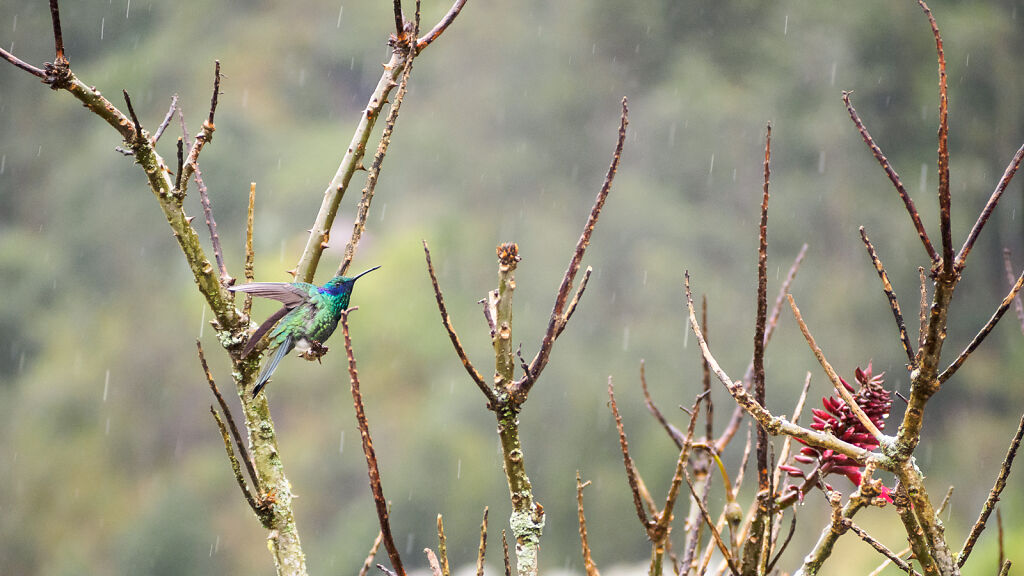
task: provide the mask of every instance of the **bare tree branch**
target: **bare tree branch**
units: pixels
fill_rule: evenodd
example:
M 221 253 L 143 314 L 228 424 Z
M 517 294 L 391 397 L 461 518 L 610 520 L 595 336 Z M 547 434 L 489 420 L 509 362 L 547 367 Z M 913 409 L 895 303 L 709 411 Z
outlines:
M 911 344 L 898 301 L 888 277 L 886 270 L 878 257 L 875 249 L 868 237 L 863 226 L 858 229 L 862 239 L 874 267 L 883 285 L 883 289 L 888 301 L 899 331 L 900 340 L 908 359 L 908 366 L 911 370 L 916 369 L 917 363 L 914 350 Z

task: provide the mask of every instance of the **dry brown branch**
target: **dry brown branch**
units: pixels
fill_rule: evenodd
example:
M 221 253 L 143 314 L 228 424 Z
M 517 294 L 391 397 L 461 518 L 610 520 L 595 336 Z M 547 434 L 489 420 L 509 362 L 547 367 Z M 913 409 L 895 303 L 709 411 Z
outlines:
M 965 266 L 967 257 L 982 229 L 984 227 L 999 201 L 1003 193 L 1008 186 L 1024 158 L 1024 146 L 1021 146 L 1010 161 L 993 192 L 968 235 L 956 258 L 956 270 L 962 270 Z
M 584 273 L 583 277 L 567 307 L 564 315 L 565 321 L 560 324 L 555 335 L 556 340 L 560 336 L 565 327 L 575 311 L 582 296 L 585 290 L 593 270 L 589 265 Z
M 433 551 L 429 548 L 425 548 L 424 552 L 427 558 L 429 567 L 433 576 L 443 576 L 437 557 Z
M 576 474 L 577 494 L 577 506 L 580 540 L 581 538 L 582 555 L 587 576 L 600 576 L 600 573 L 592 557 L 591 550 L 589 544 L 583 502 L 583 489 L 590 485 L 590 480 L 583 484 L 578 469 Z
M 456 332 L 452 321 L 448 313 L 444 300 L 432 263 L 429 248 L 425 240 L 422 240 L 428 269 L 442 321 L 457 354 L 468 374 L 488 400 L 491 406 L 497 406 L 497 399 L 494 391 L 488 386 L 483 377 L 472 364 L 467 355 Z
M 769 122 L 766 131 L 763 171 L 764 175 L 759 231 L 758 264 L 758 278 L 756 296 L 756 311 L 753 356 L 754 371 L 752 384 L 756 401 L 762 405 L 766 405 L 765 394 L 764 345 L 765 326 L 767 318 L 767 231 L 770 176 L 771 142 L 771 126 Z M 767 434 L 763 428 L 758 428 L 757 439 L 758 491 L 767 490 L 769 483 L 768 456 L 768 443 Z M 768 511 L 758 507 L 758 516 L 763 516 Z M 760 535 L 752 535 L 751 541 L 756 541 Z
M 16 67 L 37 77 L 45 80 L 46 76 L 46 72 L 23 61 L 4 49 L 0 47 L 0 56 L 12 64 Z
M 996 515 L 998 535 L 998 555 L 999 565 L 1002 566 L 1005 560 L 1004 539 L 1004 532 L 1001 512 L 1001 508 L 996 508 Z
M 702 373 L 702 392 L 708 393 L 706 407 L 705 438 L 707 442 L 711 442 L 713 438 L 714 426 L 714 406 L 712 397 L 710 393 L 711 387 L 711 379 L 710 370 L 705 359 L 701 355 Z M 707 295 L 702 295 L 702 307 L 701 320 L 705 333 L 705 339 L 710 342 L 709 337 Z
M 377 553 L 382 542 L 383 536 L 382 532 L 379 531 L 363 564 L 358 572 L 358 576 L 366 576 L 369 570 L 373 564 L 373 560 Z
M 244 440 L 220 391 L 215 382 L 205 357 L 201 342 L 197 339 L 196 343 L 198 355 L 208 383 L 221 409 L 224 414 L 231 431 L 231 435 L 234 439 L 238 452 L 241 456 L 249 476 L 258 494 L 262 494 L 263 490 L 251 459 L 246 448 Z
M 639 476 L 634 463 L 629 453 L 629 449 L 623 424 L 614 395 L 613 379 L 609 375 L 608 382 L 608 390 L 610 405 L 617 427 L 623 460 L 637 515 L 645 530 L 651 526 L 652 522 L 648 519 L 646 511 L 642 502 L 638 478 Z
M 485 507 L 480 530 L 480 537 L 476 567 L 476 576 L 483 576 L 487 541 L 488 507 Z
M 395 27 L 396 31 L 395 35 L 399 42 L 403 41 L 406 33 L 404 17 L 402 13 L 402 9 L 401 0 L 393 0 L 393 8 L 395 23 Z
M 768 564 L 764 572 L 766 574 L 772 574 L 774 568 L 791 541 L 796 529 L 796 512 L 794 508 L 791 514 L 791 521 L 788 533 L 782 544 L 778 549 L 773 559 Z M 781 513 L 780 515 L 780 523 L 781 521 Z
M 129 95 L 126 90 L 122 90 L 124 99 L 134 126 L 134 134 L 131 141 L 134 148 L 143 137 L 143 131 L 139 119 L 133 106 Z
M 194 168 L 194 175 L 199 193 L 201 203 L 204 213 L 207 226 L 210 234 L 213 251 L 220 275 L 220 280 L 223 285 L 228 286 L 234 284 L 235 280 L 228 272 L 223 254 L 222 248 L 207 189 L 202 177 L 202 174 L 197 164 Z
M 366 184 L 362 191 L 362 196 L 358 205 L 350 239 L 345 248 L 343 258 L 335 275 L 344 276 L 352 261 L 364 230 L 384 159 L 388 150 L 395 125 L 405 96 L 407 92 L 410 75 L 413 68 L 414 52 L 411 49 L 394 101 L 391 105 L 380 141 L 367 175 Z M 417 8 L 417 14 L 414 24 L 414 35 L 419 26 L 419 13 Z M 326 244 L 326 238 L 322 241 Z
M 939 106 L 939 116 L 940 124 L 938 132 L 938 169 L 939 175 L 938 196 L 940 211 L 940 229 L 943 253 L 942 254 L 943 274 L 951 277 L 954 267 L 952 241 L 951 237 L 949 155 L 948 146 L 948 106 L 946 66 L 942 39 L 935 20 L 926 3 L 922 0 L 917 1 L 927 15 L 936 44 L 938 64 L 940 105 Z
M 914 350 L 911 344 L 898 301 L 886 271 L 865 231 L 862 225 L 859 230 L 862 239 L 874 267 L 882 283 L 884 292 L 886 296 L 898 328 L 901 343 L 908 358 L 908 366 L 911 370 L 916 369 L 917 363 Z
M 348 325 L 348 316 L 359 307 L 351 307 L 343 312 L 340 319 L 348 363 L 348 369 L 350 377 L 351 391 L 357 422 L 360 432 L 364 454 L 367 462 L 370 487 L 372 491 L 384 544 L 395 573 L 399 576 L 406 576 L 398 550 L 394 542 L 391 531 L 387 501 L 385 500 L 376 456 L 369 430 L 369 425 L 365 412 L 360 389 L 360 385 Z
M 568 317 L 575 308 L 575 303 L 566 309 L 566 301 L 606 199 L 610 191 L 616 173 L 623 149 L 628 121 L 628 110 L 627 99 L 623 98 L 618 136 L 612 159 L 605 178 L 574 251 L 557 293 L 546 331 L 537 354 L 531 362 L 528 373 L 521 379 L 515 382 L 512 387 L 512 395 L 520 404 L 524 401 L 533 385 L 547 364 L 554 342 L 568 321 Z M 582 294 L 583 284 L 573 300 L 578 303 L 578 296 Z
M 645 361 L 641 358 L 640 367 L 640 381 L 645 403 L 648 410 L 663 427 L 679 449 L 683 448 L 685 440 L 684 434 L 677 428 L 668 421 L 654 403 L 650 396 L 646 380 L 645 371 Z
M 913 576 L 921 576 L 915 570 L 890 549 L 867 533 L 848 518 L 844 518 L 843 522 L 845 526 L 855 533 L 863 540 L 884 556 L 902 570 Z
M 1003 254 L 1004 266 L 1006 277 L 1009 284 L 1012 288 L 1015 282 L 1010 250 L 1009 248 L 1004 248 Z M 1014 307 L 1021 325 L 1021 330 L 1024 334 L 1024 305 L 1019 294 L 1014 299 Z
M 509 553 L 509 549 L 507 540 L 506 535 L 506 531 L 502 529 L 503 560 L 504 566 L 504 572 L 505 576 L 511 576 L 511 567 Z
M 984 504 L 977 520 L 973 526 L 957 558 L 957 565 L 962 567 L 967 560 L 978 538 L 984 529 L 993 509 L 999 500 L 1001 493 L 1005 486 L 1014 459 L 1024 434 L 1024 415 L 1021 420 L 1004 459 L 994 485 Z
M 440 557 L 440 565 L 442 576 L 450 576 L 450 569 L 448 561 L 447 552 L 446 538 L 444 530 L 443 518 L 441 514 L 437 514 L 437 519 L 438 549 L 438 553 Z
M 883 445 L 886 441 L 885 436 L 870 419 L 843 384 L 840 378 L 826 358 L 820 348 L 816 345 L 815 341 L 802 317 L 793 297 L 789 295 L 788 297 L 791 309 L 798 324 L 809 346 L 836 390 L 864 428 Z
M 938 377 L 939 384 L 947 381 L 963 364 L 967 359 L 971 353 L 979 347 L 1011 305 L 1024 285 L 1024 271 L 1022 271 L 1015 284 L 988 321 L 962 352 Z
M 185 196 L 189 179 L 198 167 L 198 158 L 205 144 L 211 140 L 215 129 L 214 118 L 217 106 L 220 87 L 220 63 L 218 59 L 215 63 L 215 77 L 210 109 L 207 120 L 203 123 L 200 131 L 185 160 L 181 180 L 176 192 L 180 198 Z M 179 108 L 183 132 L 185 132 L 183 111 Z M 186 132 L 184 139 L 187 146 L 188 137 Z
M 915 359 L 917 363 L 920 363 L 920 358 L 922 353 L 927 331 L 928 305 L 927 276 L 923 267 L 918 267 L 920 284 L 919 330 L 918 351 Z
M 417 40 L 417 52 L 421 51 L 440 36 L 456 18 L 468 0 L 456 0 L 453 5 L 445 15 L 428 33 Z
M 251 182 L 250 187 L 248 203 L 246 233 L 244 271 L 245 279 L 247 283 L 251 283 L 255 281 L 254 270 L 254 252 L 253 243 L 254 209 L 256 182 Z M 246 293 L 244 298 L 243 311 L 243 315 L 248 322 L 250 317 L 253 298 L 250 293 Z
M 739 382 L 733 382 L 712 356 L 696 319 L 689 284 L 688 270 L 684 275 L 686 297 L 690 323 L 701 349 L 713 372 L 727 389 L 737 403 L 741 405 L 769 434 L 776 435 L 783 434 L 791 436 L 811 446 L 828 449 L 845 455 L 862 464 L 872 458 L 870 453 L 862 448 L 841 440 L 830 434 L 800 427 L 783 418 L 777 418 L 750 396 Z
M 225 446 L 225 450 L 229 459 L 236 481 L 246 501 L 255 514 L 263 521 L 263 516 L 260 505 L 253 496 L 242 474 L 240 465 L 232 447 L 228 432 L 223 421 L 215 408 L 211 404 L 210 411 L 220 431 Z
M 850 100 L 851 91 L 843 91 L 842 96 L 849 114 L 864 141 L 868 146 L 896 189 L 907 210 L 918 233 L 920 239 L 933 263 L 937 263 L 940 257 L 935 250 L 927 234 L 913 201 L 907 192 L 899 176 L 867 130 L 852 104 Z
M 765 331 L 765 348 L 769 344 L 773 335 L 785 301 L 785 297 L 788 293 L 791 285 L 794 280 L 808 249 L 808 245 L 805 243 L 792 264 L 783 283 L 780 288 L 771 313 L 768 318 Z M 721 436 L 715 441 L 718 452 L 724 451 L 726 447 L 739 429 L 743 416 L 745 412 L 741 406 L 737 405 L 734 410 L 726 427 Z M 746 369 L 743 379 L 744 386 L 747 387 L 752 380 L 754 369 L 752 359 Z
M 684 479 L 690 490 L 694 502 L 696 502 L 701 512 L 702 517 L 709 529 L 715 542 L 726 561 L 727 565 L 734 576 L 740 576 L 729 549 L 724 542 L 719 531 L 712 520 L 708 511 L 703 502 L 695 491 L 689 473 L 684 470 Z

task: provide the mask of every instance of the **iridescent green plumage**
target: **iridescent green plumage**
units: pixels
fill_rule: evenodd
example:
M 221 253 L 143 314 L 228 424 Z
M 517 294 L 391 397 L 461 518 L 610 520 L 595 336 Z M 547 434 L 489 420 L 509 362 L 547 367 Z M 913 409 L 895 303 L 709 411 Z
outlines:
M 294 348 L 303 354 L 326 341 L 336 329 L 343 311 L 347 309 L 355 281 L 360 277 L 378 268 L 378 265 L 354 277 L 335 276 L 322 287 L 307 283 L 252 283 L 231 287 L 231 291 L 239 291 L 280 301 L 285 305 L 256 329 L 242 351 L 243 357 L 248 355 L 269 330 L 267 351 L 274 350 L 273 356 L 261 372 L 253 391 L 254 398 L 267 382 L 281 360 Z

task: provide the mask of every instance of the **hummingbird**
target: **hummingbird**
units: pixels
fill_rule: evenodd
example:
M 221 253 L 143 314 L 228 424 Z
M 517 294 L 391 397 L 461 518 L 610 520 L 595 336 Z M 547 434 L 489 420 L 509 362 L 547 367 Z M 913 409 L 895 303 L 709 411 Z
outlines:
M 248 340 L 242 351 L 243 358 L 250 354 L 265 334 L 269 333 L 268 351 L 275 350 L 273 356 L 261 372 L 253 389 L 252 396 L 256 397 L 270 378 L 280 361 L 293 349 L 298 349 L 300 356 L 318 357 L 327 349 L 321 345 L 336 329 L 342 314 L 348 307 L 355 280 L 381 267 L 375 266 L 353 277 L 336 276 L 322 286 L 302 282 L 286 283 L 256 282 L 229 287 L 230 291 L 247 293 L 280 301 L 285 305 L 260 325 Z

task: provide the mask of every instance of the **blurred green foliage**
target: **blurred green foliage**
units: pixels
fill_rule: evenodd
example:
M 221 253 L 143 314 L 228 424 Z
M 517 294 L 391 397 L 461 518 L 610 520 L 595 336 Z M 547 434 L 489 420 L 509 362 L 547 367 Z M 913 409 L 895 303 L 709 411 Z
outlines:
M 908 185 L 937 243 L 935 144 L 937 101 L 934 44 L 925 19 L 913 2 L 585 1 L 490 3 L 472 0 L 452 28 L 418 60 L 355 268 L 385 266 L 356 290 L 351 330 L 397 538 L 409 565 L 422 566 L 422 547 L 435 545 L 434 514 L 444 513 L 453 565 L 473 561 L 481 509 L 491 506 L 492 535 L 498 535 L 509 510 L 492 417 L 453 354 L 438 319 L 418 241 L 428 239 L 455 323 L 478 368 L 489 368 L 489 341 L 477 301 L 495 284 L 494 244 L 515 239 L 521 251 L 514 336 L 529 357 L 536 350 L 558 282 L 609 160 L 622 95 L 631 98 L 631 127 L 622 167 L 585 262 L 596 269 L 588 291 L 521 417 L 527 468 L 549 517 L 541 556 L 544 570 L 581 570 L 575 524 L 574 471 L 595 482 L 585 497 L 595 559 L 602 566 L 643 562 L 649 553 L 632 507 L 603 390 L 613 374 L 635 458 L 654 494 L 664 494 L 676 450 L 643 409 L 636 376 L 643 357 L 655 399 L 678 423 L 699 386 L 698 353 L 683 316 L 682 271 L 689 268 L 696 292 L 709 294 L 711 346 L 728 372 L 738 378 L 750 355 L 764 124 L 774 123 L 769 243 L 770 296 L 804 241 L 811 250 L 792 290 L 821 346 L 843 375 L 872 360 L 894 390 L 908 389 L 896 329 L 855 230 L 866 225 L 913 326 L 923 251 L 896 195 L 848 120 L 839 92 L 850 88 L 861 116 Z M 68 98 L 5 63 L 0 71 L 0 374 L 0 574 L 271 574 L 260 527 L 239 497 L 207 406 L 211 400 L 195 357 L 193 339 L 203 338 L 222 386 L 230 381 L 192 281 L 136 166 L 113 150 L 118 137 Z M 240 277 L 248 183 L 257 182 L 256 239 L 258 280 L 285 281 L 383 62 L 391 19 L 389 2 L 117 1 L 62 5 L 65 43 L 76 73 L 111 96 L 128 89 L 146 127 L 155 128 L 176 91 L 194 133 L 206 113 L 214 58 L 226 74 L 214 141 L 201 157 L 231 271 Z M 287 360 L 268 389 L 312 572 L 355 572 L 377 530 L 339 341 L 322 365 Z M 1024 135 L 1021 1 L 943 2 L 932 5 L 944 35 L 949 68 L 954 236 L 962 239 Z M 1024 403 L 1022 337 L 1011 314 L 932 403 L 918 457 L 935 499 L 956 484 L 946 533 L 957 548 L 979 509 Z M 1018 179 L 980 239 L 953 304 L 947 358 L 961 350 L 1006 293 L 1000 249 L 1012 248 L 1018 268 L 1024 263 Z M 769 407 L 789 412 L 806 371 L 813 371 L 812 399 L 830 390 L 787 312 L 767 357 Z M 0 43 L 33 64 L 53 58 L 46 3 L 16 0 L 0 4 Z M 789 571 L 814 540 L 827 512 L 816 493 L 800 511 L 798 534 L 781 565 Z M 1001 502 L 1009 542 L 1024 539 L 1024 483 L 1018 470 Z M 847 538 L 829 572 L 864 573 L 879 560 L 864 544 Z M 344 202 L 319 279 L 327 279 L 340 257 L 361 180 Z M 896 549 L 905 540 L 890 510 L 872 510 L 857 522 Z M 984 535 L 971 563 L 995 567 L 995 530 Z M 443 1 L 423 5 L 425 28 L 448 9 Z M 732 408 L 723 390 L 714 389 L 719 427 Z M 170 159 L 177 130 L 172 126 L 160 147 Z M 198 200 L 190 196 L 186 211 L 200 215 Z M 739 441 L 726 460 L 737 465 Z

